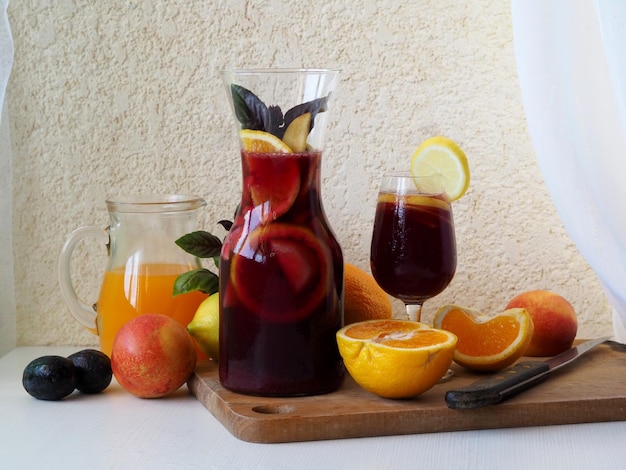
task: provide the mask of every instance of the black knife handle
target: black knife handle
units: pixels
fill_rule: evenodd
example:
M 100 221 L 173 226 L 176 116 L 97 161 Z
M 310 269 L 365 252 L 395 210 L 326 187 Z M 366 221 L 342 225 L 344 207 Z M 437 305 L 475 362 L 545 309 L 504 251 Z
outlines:
M 448 407 L 454 409 L 468 409 L 481 407 L 498 403 L 518 393 L 531 387 L 546 378 L 550 368 L 545 362 L 533 361 L 526 361 L 517 364 L 495 375 L 480 380 L 460 389 L 446 391 L 445 400 Z

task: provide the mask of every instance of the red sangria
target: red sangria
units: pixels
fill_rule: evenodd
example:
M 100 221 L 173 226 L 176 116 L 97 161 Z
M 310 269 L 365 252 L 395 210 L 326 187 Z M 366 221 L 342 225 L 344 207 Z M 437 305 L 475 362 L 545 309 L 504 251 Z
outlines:
M 240 121 L 241 161 L 243 184 L 242 196 L 233 224 L 223 244 L 219 268 L 220 293 L 219 376 L 223 387 L 240 393 L 268 396 L 286 396 L 320 394 L 335 391 L 343 382 L 344 370 L 335 337 L 343 322 L 343 259 L 341 250 L 325 215 L 320 197 L 322 152 L 313 135 L 314 129 L 321 131 L 323 126 L 318 114 L 326 111 L 327 96 L 295 106 L 284 114 L 277 106 L 268 107 L 247 89 L 237 84 L 230 87 L 236 117 Z M 290 81 L 290 71 L 279 79 Z M 236 75 L 232 78 L 243 80 L 250 77 Z M 303 71 L 292 71 L 297 75 Z
M 418 190 L 418 186 L 410 176 L 386 175 L 378 197 L 370 255 L 372 274 L 380 286 L 390 295 L 403 301 L 411 319 L 419 321 L 420 308 L 424 301 L 442 292 L 448 285 L 454 276 L 456 268 L 456 247 L 454 227 L 450 204 L 441 193 L 430 194 L 430 191 Z M 428 183 L 423 186 L 432 188 L 433 184 Z
M 319 196 L 321 154 L 317 152 L 297 154 L 251 153 L 242 151 L 244 187 L 241 205 L 233 225 L 224 243 L 220 265 L 220 290 L 222 302 L 220 321 L 220 380 L 225 387 L 239 392 L 266 395 L 289 395 L 322 393 L 335 390 L 342 382 L 343 372 L 334 335 L 342 326 L 343 260 L 340 248 L 331 231 L 323 212 Z

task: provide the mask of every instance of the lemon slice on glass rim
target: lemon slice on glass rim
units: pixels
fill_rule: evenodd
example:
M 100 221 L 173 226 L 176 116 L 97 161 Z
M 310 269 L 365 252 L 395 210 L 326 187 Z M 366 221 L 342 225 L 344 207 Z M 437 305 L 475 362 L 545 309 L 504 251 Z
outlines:
M 452 140 L 443 136 L 435 136 L 424 141 L 412 155 L 411 172 L 416 181 L 419 176 L 439 175 L 445 191 L 447 199 L 451 202 L 461 198 L 468 189 L 470 180 L 470 172 L 467 157 L 460 147 Z

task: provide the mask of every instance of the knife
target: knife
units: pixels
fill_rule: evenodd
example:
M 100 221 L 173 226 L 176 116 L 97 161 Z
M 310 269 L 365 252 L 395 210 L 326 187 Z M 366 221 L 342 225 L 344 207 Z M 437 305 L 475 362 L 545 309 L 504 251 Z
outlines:
M 479 380 L 465 387 L 459 389 L 446 391 L 445 400 L 448 407 L 452 409 L 468 409 L 477 408 L 499 403 L 541 382 L 552 372 L 572 362 L 588 351 L 610 339 L 610 337 L 603 337 L 584 342 L 545 361 L 524 361 L 485 379 Z

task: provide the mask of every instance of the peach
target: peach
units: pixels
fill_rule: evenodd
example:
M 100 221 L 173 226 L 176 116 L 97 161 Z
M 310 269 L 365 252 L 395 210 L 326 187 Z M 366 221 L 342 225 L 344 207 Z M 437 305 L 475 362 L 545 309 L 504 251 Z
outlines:
M 578 323 L 575 310 L 565 298 L 553 292 L 545 290 L 531 290 L 518 295 L 509 302 L 505 309 L 522 307 L 526 309 L 531 315 L 534 326 L 534 332 L 530 343 L 525 353 L 526 356 L 553 356 L 570 348 L 576 336 Z
M 111 365 L 115 378 L 125 390 L 141 398 L 158 398 L 169 394 L 180 388 L 188 379 L 196 367 L 197 355 L 193 341 L 183 326 L 168 316 L 157 314 L 143 314 L 126 323 L 118 332 L 113 343 L 111 358 Z

